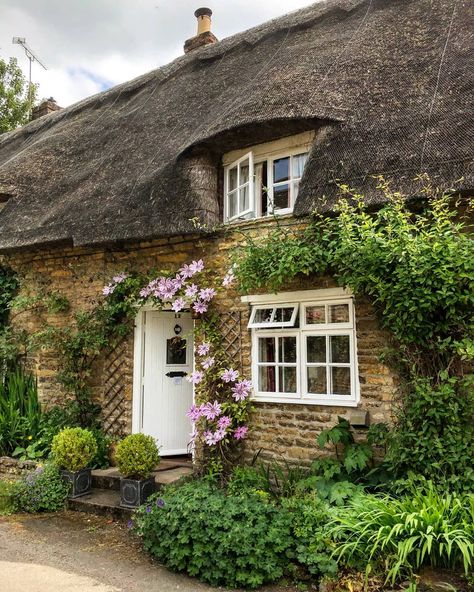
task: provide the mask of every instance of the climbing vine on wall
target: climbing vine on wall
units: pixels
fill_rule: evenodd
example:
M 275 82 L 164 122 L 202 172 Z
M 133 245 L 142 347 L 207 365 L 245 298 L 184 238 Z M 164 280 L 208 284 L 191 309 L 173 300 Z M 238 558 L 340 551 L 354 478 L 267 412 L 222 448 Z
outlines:
M 251 239 L 234 253 L 235 271 L 241 289 L 247 292 L 265 287 L 276 291 L 286 282 L 301 274 L 330 275 L 342 286 L 370 299 L 378 313 L 382 325 L 391 332 L 394 348 L 389 361 L 396 365 L 402 376 L 404 394 L 388 457 L 395 471 L 402 474 L 410 469 L 437 474 L 455 482 L 461 474 L 467 481 L 474 484 L 474 409 L 471 368 L 474 351 L 473 315 L 474 305 L 474 243 L 459 215 L 459 209 L 453 206 L 453 196 L 434 189 L 426 179 L 423 198 L 414 209 L 402 195 L 392 192 L 388 183 L 380 177 L 378 184 L 384 206 L 376 211 L 367 209 L 363 196 L 346 186 L 341 186 L 341 197 L 336 216 L 330 217 L 315 214 L 305 230 L 276 229 L 263 238 Z

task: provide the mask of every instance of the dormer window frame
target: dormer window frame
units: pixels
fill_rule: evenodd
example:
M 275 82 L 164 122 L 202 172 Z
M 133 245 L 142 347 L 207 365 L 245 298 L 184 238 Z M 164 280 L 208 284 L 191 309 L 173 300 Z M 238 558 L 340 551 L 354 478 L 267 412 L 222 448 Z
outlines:
M 257 218 L 266 218 L 276 215 L 292 214 L 294 208 L 300 183 L 314 137 L 311 133 L 305 133 L 293 137 L 255 146 L 246 151 L 235 151 L 223 156 L 224 170 L 224 223 L 231 223 L 240 222 Z M 248 185 L 240 183 L 240 166 L 248 160 L 249 166 L 249 180 L 253 181 L 248 184 L 249 198 L 249 208 L 242 208 L 240 190 Z M 288 188 L 288 207 L 275 208 L 275 194 L 278 188 Z M 287 158 L 287 178 L 275 180 L 276 163 Z M 304 156 L 303 167 L 294 161 L 297 156 Z M 238 196 L 238 209 L 230 200 Z M 232 181 L 230 171 L 236 171 Z M 263 183 L 262 174 L 267 182 Z M 265 194 L 266 196 L 266 212 L 265 208 Z M 237 158 L 231 159 L 232 154 Z M 265 188 L 266 192 L 261 191 Z

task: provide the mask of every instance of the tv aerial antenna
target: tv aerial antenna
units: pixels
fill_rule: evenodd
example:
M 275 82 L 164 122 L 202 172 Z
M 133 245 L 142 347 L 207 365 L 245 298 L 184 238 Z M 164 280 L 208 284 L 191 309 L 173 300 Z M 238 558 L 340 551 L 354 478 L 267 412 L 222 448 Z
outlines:
M 12 43 L 22 46 L 29 61 L 29 78 L 28 95 L 29 103 L 30 117 L 31 119 L 32 105 L 32 66 L 33 62 L 37 62 L 44 70 L 47 70 L 47 66 L 45 64 L 29 46 L 26 42 L 26 38 L 22 37 L 13 37 Z

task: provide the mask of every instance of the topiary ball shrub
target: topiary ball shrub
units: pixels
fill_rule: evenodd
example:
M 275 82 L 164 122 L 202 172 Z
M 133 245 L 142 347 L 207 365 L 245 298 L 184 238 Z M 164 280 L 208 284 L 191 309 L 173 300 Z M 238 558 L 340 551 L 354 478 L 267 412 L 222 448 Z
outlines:
M 123 440 L 118 443 L 115 452 L 115 458 L 120 472 L 124 477 L 132 479 L 144 479 L 148 477 L 159 462 L 160 458 L 157 445 L 153 437 L 140 433 L 127 435 Z
M 69 490 L 69 486 L 63 479 L 57 466 L 52 463 L 47 463 L 42 467 L 38 467 L 13 485 L 11 497 L 15 511 L 22 511 L 30 513 L 58 511 L 64 509 L 65 503 Z
M 72 472 L 80 471 L 88 466 L 97 453 L 97 443 L 92 433 L 85 429 L 77 427 L 75 428 L 66 428 L 60 431 L 53 439 L 51 449 L 52 455 L 57 465 L 62 469 Z
M 267 582 L 275 581 L 281 578 L 288 563 L 287 555 L 291 549 L 291 515 L 284 509 L 275 507 L 256 495 L 247 497 L 228 495 L 206 483 L 194 481 L 174 489 L 170 489 L 161 497 L 140 508 L 135 515 L 136 531 L 142 538 L 145 549 L 172 570 L 185 572 L 215 586 L 255 588 Z

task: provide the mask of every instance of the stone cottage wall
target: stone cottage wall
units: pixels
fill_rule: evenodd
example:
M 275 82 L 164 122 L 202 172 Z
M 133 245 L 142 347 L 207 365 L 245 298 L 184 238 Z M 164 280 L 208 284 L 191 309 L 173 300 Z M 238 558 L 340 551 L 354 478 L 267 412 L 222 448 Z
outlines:
M 41 319 L 34 310 L 17 316 L 13 322 L 30 330 L 39 329 L 46 322 L 61 326 L 69 325 L 74 312 L 92 307 L 101 296 L 102 287 L 115 273 L 124 270 L 174 269 L 193 259 L 202 257 L 208 265 L 223 276 L 228 268 L 230 251 L 243 240 L 239 231 L 211 238 L 204 238 L 197 236 L 173 238 L 140 243 L 113 249 L 58 248 L 33 252 L 26 252 L 4 257 L 4 262 L 12 266 L 21 275 L 24 292 L 34 293 L 40 289 L 55 290 L 65 295 L 71 303 L 71 311 L 66 314 L 47 315 Z M 347 408 L 295 404 L 255 403 L 255 410 L 247 446 L 248 457 L 259 451 L 262 459 L 276 458 L 305 463 L 309 462 L 319 453 L 316 439 L 321 430 L 336 423 L 338 416 L 350 417 L 354 410 Z M 390 420 L 391 404 L 396 388 L 396 378 L 386 366 L 379 361 L 379 357 L 387 343 L 387 337 L 378 325 L 373 309 L 368 302 L 360 299 L 355 301 L 358 359 L 361 394 L 359 409 L 368 410 L 372 423 Z M 133 372 L 133 336 L 125 342 L 114 346 L 97 365 L 93 379 L 93 396 L 103 406 L 104 424 L 110 433 L 123 434 L 131 431 Z M 69 396 L 59 385 L 57 379 L 58 364 L 52 352 L 38 352 L 32 361 L 37 373 L 41 400 L 47 405 L 64 404 Z M 244 374 L 250 377 L 251 341 L 247 326 L 250 307 L 240 301 L 240 295 L 233 289 L 218 297 L 214 305 L 225 314 L 230 311 L 241 312 L 241 355 Z M 306 278 L 285 286 L 284 290 L 328 288 L 335 285 L 331 278 L 314 279 Z M 256 221 L 240 225 L 239 229 L 259 235 L 273 226 L 272 222 Z M 295 224 L 289 217 L 280 223 Z

